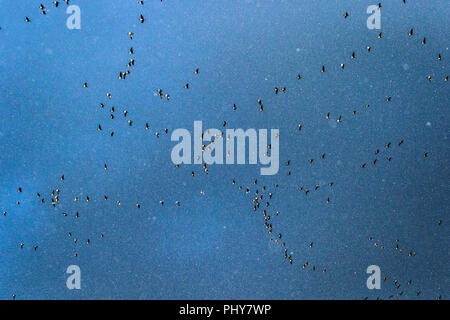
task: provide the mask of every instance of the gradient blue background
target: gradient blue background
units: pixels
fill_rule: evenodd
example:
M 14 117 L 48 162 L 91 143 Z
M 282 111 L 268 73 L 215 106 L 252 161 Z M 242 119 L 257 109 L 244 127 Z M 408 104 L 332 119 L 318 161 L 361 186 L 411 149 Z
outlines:
M 0 216 L 0 299 L 60 299 L 316 299 L 406 298 L 447 299 L 450 290 L 449 265 L 449 97 L 448 82 L 442 81 L 449 72 L 449 1 L 382 1 L 381 39 L 366 27 L 366 7 L 375 1 L 146 1 L 143 7 L 137 1 L 70 1 L 81 7 L 81 30 L 66 29 L 65 2 L 54 8 L 50 1 L 1 1 L 0 8 L 0 210 L 9 214 Z M 193 120 L 203 120 L 203 127 L 221 128 L 223 120 L 229 128 L 280 128 L 280 172 L 274 176 L 259 176 L 259 166 L 211 165 L 207 176 L 199 165 L 175 167 L 170 160 L 170 133 L 177 128 L 193 129 Z M 282 233 L 295 262 L 291 265 L 283 258 L 282 247 L 270 242 L 261 212 L 253 213 L 254 179 L 274 194 L 268 212 L 281 211 L 272 219 L 274 234 Z M 379 264 L 384 281 L 381 290 L 366 289 L 366 267 Z M 81 266 L 82 290 L 67 290 L 65 269 L 72 264 Z M 126 80 L 116 79 L 129 61 L 128 48 L 134 48 L 135 65 Z M 58 187 L 61 191 L 61 203 L 54 209 L 50 204 L 50 192 Z M 297 187 L 322 185 L 306 197 Z M 169 102 L 154 94 L 159 87 L 172 96 Z M 287 87 L 287 94 L 274 95 L 273 87 Z M 382 150 L 376 166 L 371 165 L 376 148 Z M 256 99 L 263 99 L 265 110 L 259 113 Z M 40 15 L 39 4 L 44 3 L 48 15 Z M 237 189 L 237 185 L 252 189 L 251 195 Z M 111 121 L 109 110 L 114 105 L 117 117 Z M 36 197 L 38 191 L 47 201 L 42 205 Z M 404 252 L 395 251 L 396 238 Z M 143 25 L 139 22 L 140 13 L 147 19 Z M 128 36 L 129 30 L 136 33 L 132 41 Z M 416 251 L 416 257 L 408 257 L 408 251 Z M 395 278 L 402 286 L 397 290 L 394 285 Z M 387 150 L 383 146 L 391 141 L 393 146 Z M 334 121 L 341 114 L 343 123 Z M 148 121 L 152 130 L 143 129 Z M 120 113 L 128 109 L 127 119 Z M 407 36 L 412 27 L 415 36 Z M 386 247 L 374 247 L 374 241 Z M 323 64 L 327 72 L 319 73 Z M 302 269 L 307 260 L 311 266 Z M 329 111 L 332 119 L 324 119 Z

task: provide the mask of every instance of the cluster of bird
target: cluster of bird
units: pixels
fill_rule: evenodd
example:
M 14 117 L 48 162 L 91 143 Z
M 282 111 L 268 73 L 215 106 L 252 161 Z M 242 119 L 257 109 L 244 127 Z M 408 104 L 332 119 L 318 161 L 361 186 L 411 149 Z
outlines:
M 400 289 L 403 288 L 399 280 L 398 279 L 394 279 L 393 278 L 392 283 L 394 287 L 397 291 L 396 296 L 401 297 L 405 293 L 405 289 Z M 381 249 L 381 250 L 386 249 L 384 245 L 378 241 L 374 240 L 372 236 L 371 236 L 367 239 L 374 244 L 373 245 L 373 246 Z M 393 249 L 399 253 L 403 253 L 405 249 L 401 249 L 399 244 L 400 240 L 396 239 L 394 243 Z M 415 292 L 416 296 L 420 296 L 422 292 L 423 291 L 419 289 L 415 289 Z M 408 255 L 409 257 L 413 257 L 417 254 L 413 251 L 409 251 Z M 408 288 L 412 286 L 413 285 L 413 281 L 408 279 L 407 284 Z M 382 281 L 386 283 L 389 277 L 385 276 Z M 392 294 L 387 297 L 390 299 L 394 298 L 395 295 Z M 440 294 L 436 299 L 441 300 L 442 296 Z M 368 300 L 368 297 L 364 298 Z
M 36 197 L 41 205 L 49 204 L 53 207 L 56 208 L 60 207 L 62 199 L 61 198 L 62 191 L 61 190 L 62 186 L 57 186 L 59 187 L 53 189 L 48 195 L 49 201 L 46 202 L 45 193 L 39 192 L 36 193 Z M 17 246 L 21 249 L 24 249 L 26 246 L 24 242 L 20 242 Z M 72 216 L 77 219 L 81 217 L 77 210 Z M 70 215 L 66 211 L 62 210 L 61 211 L 62 216 L 67 217 Z M 19 187 L 16 191 L 21 195 L 24 191 L 22 187 Z M 32 247 L 36 252 L 39 247 L 37 244 L 33 244 Z M 90 202 L 91 198 L 88 196 L 85 197 L 86 202 Z M 63 174 L 60 179 L 61 181 L 65 181 L 65 177 Z M 3 215 L 5 216 L 9 213 L 7 211 L 3 211 Z M 90 244 L 92 240 L 87 239 L 86 244 Z M 79 197 L 75 197 L 73 201 L 79 201 Z M 72 236 L 72 232 L 67 232 L 70 238 Z M 102 232 L 99 237 L 104 238 L 104 234 Z M 74 238 L 74 243 L 78 243 L 78 239 Z M 16 205 L 20 205 L 20 201 L 16 201 Z M 74 256 L 77 257 L 79 253 L 74 253 Z M 105 196 L 105 200 L 108 198 Z
M 248 195 L 254 193 L 254 195 L 251 200 L 252 211 L 261 213 L 264 220 L 264 226 L 268 233 L 270 242 L 281 247 L 282 249 L 284 259 L 289 262 L 290 265 L 294 264 L 293 252 L 289 250 L 285 240 L 284 241 L 282 233 L 274 233 L 273 224 L 274 217 L 278 217 L 280 215 L 280 211 L 273 209 L 270 202 L 275 192 L 275 190 L 279 188 L 279 184 L 275 184 L 272 190 L 264 185 L 259 188 L 257 187 L 252 192 L 251 187 L 243 187 L 242 185 L 238 185 L 236 179 L 232 179 L 232 184 L 238 186 L 238 190 L 242 191 Z M 302 265 L 301 270 L 305 270 L 311 265 L 310 271 L 322 270 L 323 274 L 327 272 L 327 267 L 320 267 L 313 265 L 308 261 L 305 261 Z M 254 179 L 253 185 L 258 187 L 258 180 Z M 308 246 L 309 248 L 313 248 L 314 243 L 310 242 Z
M 392 145 L 391 141 L 390 143 L 389 141 L 385 146 L 386 149 L 390 149 Z M 374 165 L 376 165 L 378 161 L 378 158 L 376 158 L 370 162 Z M 378 156 L 380 153 L 380 149 L 376 149 L 376 150 L 374 153 L 375 156 Z M 404 140 L 402 139 L 398 142 L 398 146 L 401 146 L 404 142 Z M 388 155 L 386 158 L 387 161 L 391 161 L 392 160 L 392 156 Z M 362 168 L 366 168 L 366 164 L 368 163 L 363 163 L 359 166 Z M 428 153 L 425 153 L 424 156 L 425 158 Z
M 46 15 L 47 13 L 45 6 L 41 3 L 39 6 L 39 9 L 42 11 L 40 12 L 42 15 Z M 59 7 L 59 1 L 53 1 L 54 7 Z M 29 17 L 25 17 L 24 21 L 28 23 L 29 22 L 31 22 L 31 19 Z M 70 0 L 64 0 L 64 1 L 68 6 L 70 1 Z
M 159 99 L 166 99 L 168 102 L 170 99 L 170 94 L 164 93 L 162 89 L 157 89 L 155 94 L 161 98 Z M 127 69 L 127 70 L 119 72 L 119 79 L 122 80 L 126 79 L 127 75 L 131 74 L 131 70 Z M 115 108 L 113 105 L 110 110 L 110 116 L 109 114 L 110 119 L 115 119 Z M 127 64 L 127 67 L 130 68 L 135 65 L 135 59 L 131 58 Z M 132 46 L 129 50 L 129 55 L 134 55 L 135 52 Z M 147 121 L 145 124 L 145 130 L 150 130 L 150 125 Z M 131 41 L 135 33 L 130 31 L 128 34 Z M 106 93 L 106 97 L 110 100 L 112 99 L 112 93 Z M 101 124 L 98 124 L 97 131 L 103 131 L 103 128 Z M 155 137 L 159 138 L 160 134 L 159 130 L 154 132 Z M 123 116 L 126 118 L 128 114 L 128 110 L 123 110 Z M 128 125 L 131 126 L 134 124 L 133 120 L 127 120 Z M 170 129 L 164 128 L 162 131 L 166 134 L 168 134 Z M 143 24 L 145 20 L 141 13 L 140 20 Z M 199 74 L 199 68 L 195 68 L 194 74 Z M 105 108 L 105 103 L 100 103 L 100 108 Z M 185 83 L 185 89 L 189 89 L 189 83 Z M 114 131 L 110 131 L 110 136 L 113 137 L 115 133 Z M 84 88 L 88 88 L 88 84 L 85 82 L 83 85 Z
M 309 191 L 317 191 L 320 187 L 320 185 L 318 184 L 316 184 L 312 187 L 307 188 L 303 186 L 299 186 L 298 189 L 301 193 L 302 192 L 304 191 L 306 196 L 311 192 Z M 334 183 L 335 182 L 331 182 L 327 184 L 330 188 L 333 187 Z M 330 197 L 329 196 L 326 200 L 326 203 L 330 203 L 331 201 Z
M 282 233 L 279 233 L 277 238 L 270 237 L 270 241 L 281 245 L 284 249 L 284 258 L 288 260 L 290 264 L 293 264 L 292 252 L 288 253 L 285 242 L 281 242 Z M 262 214 L 265 220 L 264 225 L 270 235 L 272 235 L 273 231 L 271 216 L 267 214 L 267 209 L 263 209 Z M 263 198 L 262 194 L 258 196 L 259 192 L 257 189 L 255 192 L 256 197 L 252 199 L 254 212 L 258 210 L 260 206 L 260 202 Z M 306 196 L 312 190 L 318 190 L 320 186 L 317 184 L 313 187 L 308 188 L 301 186 L 297 189 L 300 191 L 304 191 Z M 282 88 L 274 87 L 274 91 L 275 95 L 287 92 L 287 89 L 284 85 Z M 399 240 L 396 240 L 395 249 L 398 253 L 403 253 L 404 249 L 400 248 L 399 244 Z M 258 99 L 259 111 L 264 111 L 263 103 L 261 99 Z M 384 250 L 384 246 L 374 241 L 374 247 L 378 247 Z M 408 252 L 408 256 L 412 257 L 416 256 L 416 252 L 412 250 Z M 400 288 L 400 284 L 398 280 L 394 280 L 394 284 L 397 290 Z M 336 118 L 336 122 L 341 123 L 344 117 L 340 115 Z M 302 131 L 304 125 L 300 123 L 297 127 L 298 131 Z M 302 269 L 307 268 L 309 264 L 308 260 L 302 265 Z M 320 70 L 321 74 L 326 72 L 326 68 L 324 64 Z M 442 55 L 438 52 L 437 57 L 437 61 L 442 61 Z M 370 104 L 363 105 L 363 109 L 367 110 L 371 108 Z M 332 117 L 329 111 L 324 118 L 328 120 Z M 389 96 L 384 99 L 388 103 L 392 101 L 392 97 Z M 392 144 L 390 141 L 385 146 L 386 149 L 390 149 Z M 356 59 L 356 53 L 352 52 L 350 59 Z M 400 146 L 404 143 L 404 139 L 400 139 L 397 145 Z M 387 155 L 386 157 L 387 161 L 391 161 L 393 156 Z M 371 46 L 366 46 L 367 52 L 371 52 L 372 48 Z M 345 70 L 345 63 L 340 63 L 340 68 Z M 429 156 L 429 152 L 425 152 L 422 157 L 426 158 Z M 376 156 L 380 154 L 380 150 L 378 148 L 374 153 Z M 413 37 L 414 31 L 412 28 L 408 34 Z M 426 45 L 426 37 L 424 37 L 422 41 L 422 45 Z M 374 165 L 378 162 L 377 158 L 370 162 Z M 249 195 L 250 189 L 245 187 L 245 193 Z M 398 291 L 397 296 L 403 296 L 403 291 Z M 303 75 L 299 74 L 297 76 L 297 80 L 301 80 Z M 432 76 L 428 74 L 427 79 L 432 82 Z M 377 37 L 381 39 L 384 35 L 380 32 Z M 353 110 L 351 115 L 356 115 L 358 110 Z M 421 290 L 417 289 L 417 296 L 421 295 Z M 442 79 L 446 82 L 448 81 L 448 76 L 446 76 Z M 308 160 L 310 164 L 313 164 L 314 158 Z M 344 15 L 345 20 L 349 15 L 347 11 Z M 325 153 L 320 156 L 320 160 L 325 158 Z M 366 163 L 360 165 L 361 168 L 366 168 Z M 442 225 L 442 220 L 438 220 L 438 226 Z M 330 182 L 328 186 L 332 187 L 335 182 Z M 392 299 L 395 295 L 389 295 L 388 298 Z M 288 160 L 286 166 L 290 166 L 290 160 Z M 287 175 L 291 176 L 291 171 L 287 171 Z M 243 186 L 239 186 L 239 190 L 244 190 Z M 266 207 L 270 206 L 270 202 L 266 202 Z M 315 271 L 317 267 L 313 266 L 311 270 Z M 412 280 L 408 280 L 408 285 L 412 284 Z M 278 216 L 279 212 L 275 210 L 275 215 Z M 332 201 L 328 197 L 326 203 Z M 379 3 L 377 8 L 381 8 L 381 4 Z M 313 244 L 312 242 L 309 247 L 312 248 Z M 326 272 L 326 268 L 324 268 L 322 272 Z M 440 300 L 442 298 L 440 294 L 438 298 Z M 235 179 L 232 184 L 236 184 Z M 406 4 L 406 0 L 402 1 Z M 262 190 L 266 190 L 264 186 Z M 371 236 L 368 240 L 372 240 Z M 277 188 L 280 185 L 276 184 Z M 387 277 L 383 279 L 386 281 Z
M 374 237 L 369 237 L 368 239 L 373 242 L 373 246 L 382 250 L 386 249 L 385 248 L 385 245 L 384 245 L 378 241 L 376 241 L 372 238 Z M 402 253 L 405 251 L 404 249 L 400 248 L 399 242 L 401 241 L 398 239 L 396 239 L 395 242 L 395 246 L 393 247 L 397 252 Z M 408 255 L 409 257 L 413 257 L 416 256 L 416 252 L 414 251 L 409 251 Z
M 270 201 L 280 185 L 275 183 L 274 189 L 259 184 L 256 178 L 253 183 L 254 189 L 240 185 L 234 179 L 231 184 L 238 185 L 238 189 L 248 195 L 253 194 L 251 201 L 251 207 L 254 212 L 260 212 L 264 222 L 264 226 L 269 236 L 269 241 L 280 246 L 285 260 L 290 264 L 294 264 L 293 252 L 289 250 L 281 232 L 274 232 L 273 225 L 274 218 L 279 216 L 280 212 L 272 208 Z M 301 261 L 301 270 L 319 271 L 326 273 L 328 267 L 313 264 L 308 261 Z M 131 57 L 124 70 L 119 71 L 118 80 L 125 80 L 131 73 L 131 69 L 135 64 L 135 59 Z M 49 203 L 55 208 L 60 204 L 61 186 L 51 191 Z M 316 191 L 321 187 L 320 183 L 310 187 L 299 186 L 298 190 L 308 195 L 311 191 Z M 161 89 L 157 89 L 155 95 L 168 101 L 172 97 Z M 109 92 L 105 94 L 107 101 L 100 103 L 100 108 L 104 109 L 112 97 L 112 93 Z M 84 199 L 87 203 L 93 199 L 88 196 L 78 196 L 73 199 L 74 203 Z M 115 119 L 116 111 L 115 106 L 109 106 L 109 119 Z M 287 92 L 286 86 L 273 88 L 276 95 Z M 79 240 L 72 231 L 67 233 L 68 237 L 72 239 L 75 244 L 79 243 Z M 378 241 L 374 242 L 372 236 L 368 239 L 373 242 L 373 246 L 382 249 L 386 247 Z M 134 122 L 126 117 L 130 113 L 126 110 L 122 110 L 123 117 L 127 119 L 128 125 L 132 126 Z M 260 112 L 265 111 L 262 99 L 256 99 Z M 404 249 L 400 248 L 398 239 L 394 247 L 398 253 L 403 253 Z M 37 197 L 42 204 L 46 203 L 42 193 L 36 193 Z M 39 7 L 41 14 L 46 15 L 46 8 L 42 3 Z M 128 36 L 131 41 L 135 38 L 135 31 L 129 31 Z M 207 164 L 203 162 L 202 169 L 205 174 L 209 173 Z M 145 24 L 145 17 L 141 13 L 138 20 L 141 24 Z M 336 117 L 336 122 L 341 123 L 343 119 L 342 113 Z M 401 287 L 400 282 L 395 279 L 394 284 L 398 291 Z M 135 51 L 131 46 L 127 51 L 134 58 Z M 320 73 L 325 73 L 327 69 L 324 64 L 320 69 Z M 31 244 L 35 252 L 39 249 L 38 244 Z M 385 145 L 385 149 L 390 149 L 392 145 L 390 141 Z M 21 242 L 17 245 L 21 249 L 25 248 L 25 243 Z M 350 60 L 356 59 L 356 52 L 352 52 Z M 193 73 L 199 75 L 199 68 L 195 66 Z M 371 108 L 371 104 L 365 104 L 363 111 Z M 324 117 L 328 120 L 332 119 L 329 111 Z M 415 256 L 417 252 L 410 250 L 408 256 Z M 91 237 L 85 240 L 86 245 L 91 245 Z M 302 130 L 304 124 L 297 124 L 298 131 Z M 437 61 L 443 61 L 440 52 L 437 56 Z M 297 80 L 301 80 L 304 75 L 296 74 Z M 184 88 L 189 90 L 190 84 L 186 81 Z M 150 131 L 150 125 L 146 121 L 145 129 Z M 98 124 L 97 131 L 103 131 L 102 125 Z M 412 28 L 408 33 L 411 37 L 415 34 Z M 396 144 L 400 147 L 405 140 L 402 139 Z M 314 246 L 314 242 L 310 242 L 308 246 L 311 250 Z M 421 42 L 424 46 L 428 40 L 424 37 Z M 378 148 L 374 153 L 376 157 L 381 153 Z M 52 1 L 55 7 L 59 6 L 59 1 Z M 315 158 L 309 158 L 308 163 L 313 164 Z M 346 63 L 340 63 L 340 68 L 345 69 Z M 327 183 L 329 188 L 333 188 L 334 182 Z M 371 52 L 372 46 L 366 46 L 367 52 Z M 88 83 L 84 81 L 83 88 L 89 88 Z M 318 158 L 325 159 L 326 154 L 322 153 Z M 376 158 L 370 162 L 375 165 L 379 159 Z M 103 200 L 108 201 L 111 197 L 104 195 Z M 161 206 L 165 204 L 165 200 L 158 200 Z M 77 210 L 74 217 L 79 219 L 80 215 Z M 385 98 L 388 103 L 393 99 L 389 96 Z M 233 103 L 232 109 L 237 111 L 237 105 Z M 163 132 L 168 135 L 169 130 L 164 127 Z M 136 208 L 140 210 L 141 204 L 136 202 Z M 68 212 L 62 212 L 63 217 L 69 216 Z M 344 18 L 347 19 L 350 15 L 345 11 Z M 122 201 L 116 199 L 116 204 L 120 206 Z M 427 158 L 430 153 L 426 152 L 422 156 Z M 359 167 L 366 168 L 366 163 L 362 163 Z M 428 75 L 427 80 L 432 81 L 432 75 Z M 353 110 L 351 115 L 356 115 L 358 110 Z M 200 195 L 205 195 L 205 190 L 200 190 Z M 388 155 L 386 159 L 391 162 L 392 157 Z M 291 160 L 287 160 L 286 166 L 290 166 Z M 176 200 L 175 205 L 180 206 L 181 202 Z M 397 295 L 402 296 L 404 291 L 399 291 Z M 25 22 L 31 22 L 30 18 L 26 17 Z M 383 38 L 382 33 L 378 33 L 378 38 Z M 156 131 L 154 136 L 159 137 L 160 133 Z M 443 221 L 439 219 L 438 226 L 442 225 Z M 223 121 L 223 128 L 227 125 L 227 121 Z M 114 136 L 114 131 L 110 131 L 110 137 Z M 412 285 L 412 280 L 408 280 L 408 286 Z M 421 290 L 417 288 L 417 295 L 421 294 Z M 17 191 L 22 194 L 22 190 L 20 186 Z M 144 1 L 139 1 L 139 5 L 144 5 Z M 448 81 L 448 76 L 444 76 L 444 81 Z M 7 212 L 3 210 L 3 215 L 7 217 Z M 100 233 L 100 238 L 104 238 L 104 233 Z M 205 151 L 206 146 L 204 144 L 201 150 Z M 291 171 L 287 171 L 287 175 L 291 176 Z M 108 170 L 107 163 L 103 169 Z M 196 176 L 193 170 L 190 175 Z M 325 201 L 330 202 L 330 196 Z M 65 179 L 63 174 L 60 181 Z M 73 256 L 78 257 L 76 251 Z M 386 283 L 388 277 L 383 279 Z M 69 5 L 69 0 L 64 1 Z M 402 0 L 405 5 L 407 0 Z M 16 205 L 21 205 L 19 200 Z M 388 297 L 393 298 L 394 294 Z M 17 296 L 13 294 L 13 299 Z M 377 5 L 381 8 L 381 4 Z

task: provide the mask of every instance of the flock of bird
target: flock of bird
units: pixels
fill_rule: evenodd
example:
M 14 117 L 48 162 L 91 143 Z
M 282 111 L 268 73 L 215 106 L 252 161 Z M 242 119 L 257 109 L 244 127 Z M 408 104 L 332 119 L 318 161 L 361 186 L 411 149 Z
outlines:
M 279 184 L 268 186 L 255 179 L 251 186 L 245 186 L 245 183 L 238 183 L 236 179 L 232 179 L 232 184 L 236 186 L 238 190 L 249 197 L 249 210 L 261 214 L 261 221 L 267 232 L 270 242 L 280 246 L 280 252 L 287 263 L 301 270 L 326 273 L 329 269 L 326 265 L 316 264 L 295 255 L 289 247 L 281 231 L 276 229 L 276 222 L 283 214 L 275 208 L 271 203 L 273 197 L 278 194 Z M 390 141 L 366 156 L 368 161 L 354 165 L 366 170 L 382 161 L 395 161 L 396 157 L 392 153 L 392 149 L 399 148 L 409 142 L 401 137 L 394 141 Z M 65 176 L 61 174 L 60 178 L 61 184 L 51 190 L 36 192 L 36 199 L 43 205 L 49 204 L 53 207 L 58 207 L 62 202 Z M 113 106 L 108 106 L 114 98 L 113 92 L 106 92 L 104 96 L 106 99 L 98 105 L 103 110 L 109 110 L 106 117 L 111 120 L 121 117 L 131 126 L 136 125 L 128 110 L 118 110 Z M 298 184 L 298 191 L 309 197 L 320 190 L 328 190 L 329 194 L 324 197 L 324 203 L 328 204 L 333 201 L 331 192 L 335 184 L 335 179 L 324 184 L 317 183 L 312 185 Z M 322 116 L 325 121 L 335 121 L 340 124 L 345 122 L 348 117 L 356 117 L 361 112 L 366 111 L 372 108 L 372 104 L 366 104 L 348 114 L 327 112 Z M 416 257 L 416 252 L 412 249 L 405 249 L 400 244 L 400 240 L 396 240 L 394 244 L 384 244 L 382 240 L 376 240 L 370 235 L 369 240 L 375 248 L 382 250 L 386 248 L 394 248 L 396 252 L 406 254 L 410 257 Z M 133 46 L 126 46 L 130 59 L 124 63 L 124 68 L 117 71 L 119 80 L 125 80 L 131 76 L 136 63 L 134 56 L 136 51 Z M 102 239 L 106 236 L 103 232 L 91 238 L 79 239 L 73 231 L 68 231 L 67 236 L 74 244 L 83 243 L 90 246 L 94 238 Z M 322 153 L 305 160 L 311 165 L 327 159 L 327 153 Z M 34 251 L 38 251 L 40 246 L 36 243 L 29 243 L 17 242 L 18 250 L 24 250 L 29 246 Z M 404 294 L 404 288 L 397 279 L 392 279 L 398 298 Z M 170 101 L 171 95 L 162 89 L 156 89 L 154 96 Z M 83 201 L 88 202 L 94 200 L 88 194 L 68 199 L 77 202 Z M 131 43 L 139 38 L 139 30 L 130 30 L 127 35 Z M 78 219 L 81 215 L 79 211 L 71 213 L 61 210 L 61 216 Z M 163 128 L 154 132 L 155 137 L 158 138 L 169 133 L 169 128 Z M 273 89 L 275 95 L 285 94 L 288 90 L 285 85 Z M 102 201 L 113 201 L 119 206 L 123 203 L 109 195 L 104 195 Z M 291 165 L 291 160 L 287 160 L 285 164 L 287 176 L 292 176 Z M 113 126 L 99 123 L 97 129 L 100 133 Z M 294 130 L 301 132 L 309 124 L 300 122 Z M 264 111 L 263 100 L 258 98 L 256 102 L 260 112 Z M 335 62 L 345 72 L 348 61 Z M 427 158 L 431 156 L 427 149 L 420 152 L 420 157 Z M 46 7 L 40 3 L 39 9 L 42 16 L 47 14 Z M 141 24 L 145 24 L 146 19 L 142 13 L 136 19 Z M 201 172 L 205 174 L 210 173 L 207 164 L 203 163 Z M 141 128 L 147 130 L 152 130 L 149 122 L 143 122 Z M 80 85 L 89 91 L 89 83 L 80 79 Z M 358 58 L 358 49 L 349 56 L 350 61 Z M 312 250 L 321 250 L 311 241 L 307 247 Z M 198 66 L 193 66 L 192 71 L 195 76 L 199 74 L 200 70 Z M 436 59 L 437 63 L 443 60 L 442 53 L 436 53 Z M 329 67 L 323 65 L 317 72 L 326 73 Z M 293 74 L 298 81 L 302 81 L 305 75 Z M 112 128 L 106 133 L 114 138 L 115 132 Z M 159 199 L 159 206 L 167 205 L 165 199 Z M 60 1 L 53 1 L 54 8 L 60 8 Z M 411 37 L 416 35 L 412 27 L 407 34 Z M 184 85 L 185 90 L 189 90 L 191 86 L 188 80 Z M 413 287 L 414 283 L 412 280 L 407 280 L 407 287 Z M 434 81 L 433 75 L 425 75 L 429 82 Z M 384 101 L 389 104 L 392 100 L 392 96 L 387 96 Z M 344 19 L 350 19 L 350 12 L 344 12 Z M 177 200 L 172 204 L 178 207 L 182 205 L 181 201 Z M 363 49 L 370 53 L 373 46 L 367 46 Z M 25 23 L 33 23 L 32 19 L 24 17 Z M 238 106 L 234 103 L 231 107 L 233 111 L 237 111 Z M 427 38 L 423 36 L 422 45 L 427 45 Z M 102 169 L 108 172 L 109 166 L 105 163 Z M 134 204 L 137 210 L 142 208 L 139 202 Z M 421 288 L 415 288 L 418 297 L 421 293 Z M 23 188 L 18 186 L 17 193 L 22 194 Z M 21 202 L 20 196 L 15 205 L 20 206 Z M 442 219 L 437 222 L 438 227 L 444 223 Z M 144 1 L 137 1 L 140 6 L 144 6 Z M 448 81 L 448 76 L 443 76 L 442 81 Z M 7 217 L 9 213 L 4 210 L 2 215 Z M 226 127 L 228 121 L 224 120 L 222 126 Z M 380 32 L 377 37 L 381 39 L 384 35 Z M 191 171 L 192 177 L 196 176 L 197 172 Z M 200 195 L 205 195 L 205 190 L 200 190 Z M 73 255 L 77 258 L 79 252 L 75 251 Z M 391 299 L 396 296 L 392 294 L 387 297 Z M 69 0 L 63 1 L 69 6 Z M 13 300 L 17 296 L 12 293 Z M 389 279 L 385 276 L 384 283 Z M 402 0 L 405 5 L 406 0 Z M 203 150 L 207 147 L 203 145 Z M 381 4 L 377 5 L 381 8 Z

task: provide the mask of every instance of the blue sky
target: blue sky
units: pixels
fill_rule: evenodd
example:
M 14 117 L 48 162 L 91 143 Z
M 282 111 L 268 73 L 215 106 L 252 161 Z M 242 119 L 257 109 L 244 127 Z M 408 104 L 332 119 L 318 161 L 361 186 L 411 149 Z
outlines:
M 81 8 L 81 30 L 68 30 L 65 2 L 55 8 L 51 1 L 0 1 L 0 212 L 8 212 L 0 217 L 0 299 L 70 299 L 350 299 L 375 298 L 416 299 L 448 298 L 450 283 L 448 270 L 449 146 L 448 77 L 450 7 L 447 1 L 382 1 L 380 30 L 369 30 L 366 25 L 368 1 L 183 1 L 115 1 L 70 1 Z M 258 165 L 211 165 L 206 175 L 201 165 L 181 165 L 178 169 L 171 161 L 171 132 L 179 127 L 192 131 L 194 120 L 202 120 L 203 127 L 220 128 L 225 120 L 228 128 L 280 129 L 280 172 L 274 176 L 260 176 Z M 65 270 L 71 263 L 81 266 L 82 290 L 67 290 Z M 381 290 L 367 290 L 367 266 L 378 265 L 384 278 Z M 280 232 L 294 263 L 285 260 L 282 246 L 271 242 Z M 264 225 L 263 208 L 272 216 L 273 234 L 269 235 Z M 259 211 L 253 211 L 253 197 L 266 186 Z M 125 80 L 118 80 L 119 72 L 126 70 L 130 57 L 136 60 Z M 61 202 L 53 208 L 50 193 L 59 188 Z M 170 101 L 157 97 L 157 88 L 170 94 Z M 274 94 L 274 87 L 286 87 L 286 93 Z M 257 99 L 263 99 L 264 111 L 260 113 Z M 46 15 L 40 14 L 39 3 L 45 4 Z M 307 196 L 300 186 L 312 190 Z M 394 279 L 402 285 L 397 290 Z M 45 203 L 35 196 L 40 193 Z

